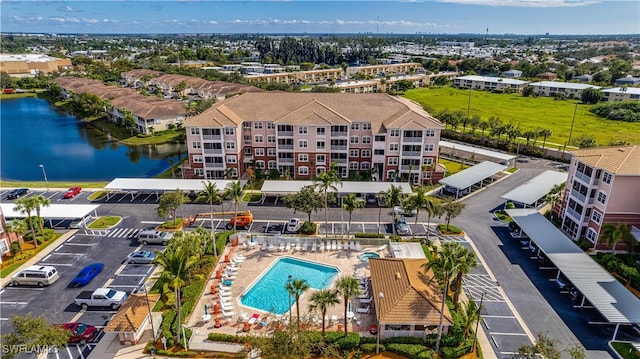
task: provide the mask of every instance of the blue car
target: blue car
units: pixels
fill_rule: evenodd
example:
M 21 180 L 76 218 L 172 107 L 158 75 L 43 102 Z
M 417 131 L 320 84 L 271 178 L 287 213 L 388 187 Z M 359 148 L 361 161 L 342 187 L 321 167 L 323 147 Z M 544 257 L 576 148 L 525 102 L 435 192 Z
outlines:
M 81 287 L 86 285 L 101 272 L 104 266 L 103 263 L 92 263 L 81 270 L 71 282 L 69 286 L 76 287 Z

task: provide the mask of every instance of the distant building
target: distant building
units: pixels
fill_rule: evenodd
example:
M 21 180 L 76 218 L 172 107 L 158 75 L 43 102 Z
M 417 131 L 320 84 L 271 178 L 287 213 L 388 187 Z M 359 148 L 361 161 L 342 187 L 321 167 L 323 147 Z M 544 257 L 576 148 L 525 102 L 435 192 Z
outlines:
M 418 63 L 399 63 L 395 64 L 388 64 L 380 65 L 362 66 L 348 67 L 346 70 L 347 77 L 351 77 L 357 74 L 361 74 L 367 76 L 383 76 L 396 74 L 403 73 L 403 74 L 412 73 L 418 70 L 423 68 L 422 64 Z
M 584 83 L 593 81 L 593 76 L 588 74 L 583 74 L 572 78 L 576 81 Z
M 585 84 L 574 83 L 568 82 L 546 81 L 540 82 L 535 82 L 528 84 L 534 88 L 534 94 L 541 96 L 547 96 L 554 97 L 559 94 L 562 94 L 567 97 L 572 98 L 578 99 L 582 96 L 582 91 L 588 88 L 600 89 L 602 87 Z
M 548 80 L 550 81 L 557 80 L 558 77 L 557 74 L 556 74 L 552 72 L 545 72 L 543 73 L 537 74 L 536 73 L 535 78 L 538 78 L 542 80 Z
M 454 78 L 453 86 L 460 88 L 469 88 L 479 90 L 502 90 L 510 89 L 518 93 L 528 82 L 520 80 L 505 78 L 490 77 L 484 76 L 469 75 Z
M 67 58 L 57 58 L 42 54 L 0 54 L 0 71 L 5 72 L 11 76 L 16 77 L 32 77 L 38 74 L 47 74 L 61 70 L 72 66 L 71 60 Z
M 629 76 L 627 77 L 620 78 L 615 80 L 615 85 L 622 86 L 622 85 L 626 85 L 633 86 L 640 85 L 640 78 L 638 78 Z
M 618 87 L 602 90 L 603 96 L 603 101 L 628 101 L 632 100 L 639 101 L 640 99 L 640 88 L 632 87 Z
M 511 78 L 518 78 L 522 77 L 523 73 L 522 71 L 513 69 L 513 70 L 504 71 L 501 75 L 504 77 Z

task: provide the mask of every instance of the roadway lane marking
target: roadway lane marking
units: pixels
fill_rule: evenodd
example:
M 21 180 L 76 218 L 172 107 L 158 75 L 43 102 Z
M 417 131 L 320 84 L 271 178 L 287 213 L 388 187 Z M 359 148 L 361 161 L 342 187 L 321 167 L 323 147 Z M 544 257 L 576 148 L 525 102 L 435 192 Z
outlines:
M 142 221 L 139 223 L 148 224 L 161 224 L 165 222 L 151 221 Z
M 145 277 L 147 275 L 145 274 L 119 274 L 118 277 L 137 277 L 141 276 Z M 140 265 L 139 263 L 138 265 Z
M 86 312 L 86 309 L 82 308 L 81 309 L 73 318 L 72 318 L 70 322 L 78 322 L 79 318 Z

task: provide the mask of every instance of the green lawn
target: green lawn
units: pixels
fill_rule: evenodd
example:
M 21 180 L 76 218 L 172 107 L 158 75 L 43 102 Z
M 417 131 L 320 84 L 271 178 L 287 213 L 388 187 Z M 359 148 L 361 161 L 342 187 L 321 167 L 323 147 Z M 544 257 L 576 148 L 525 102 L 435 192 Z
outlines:
M 560 101 L 547 97 L 523 97 L 517 94 L 499 94 L 482 91 L 473 91 L 444 87 L 442 88 L 422 88 L 407 91 L 403 96 L 421 104 L 430 112 L 434 114 L 447 109 L 451 111 L 462 111 L 466 114 L 469 101 L 469 94 L 471 93 L 469 112 L 471 116 L 478 114 L 485 121 L 492 116 L 499 118 L 505 123 L 512 123 L 520 127 L 521 131 L 533 130 L 537 128 L 552 130 L 553 134 L 546 141 L 563 145 L 567 141 L 575 108 L 576 100 Z M 572 140 L 582 135 L 590 135 L 596 138 L 598 145 L 606 146 L 613 140 L 624 140 L 634 144 L 640 144 L 640 123 L 635 123 L 605 120 L 587 111 L 592 105 L 579 104 L 572 135 Z M 542 145 L 542 138 L 539 138 L 537 145 Z
M 438 163 L 443 165 L 446 166 L 448 172 L 447 176 L 449 176 L 459 172 L 472 166 L 467 165 L 463 165 L 462 163 L 449 160 L 441 158 L 438 158 Z
M 622 342 L 612 342 L 611 344 L 618 354 L 620 354 L 622 358 L 626 359 L 630 359 L 639 358 L 640 354 L 630 343 Z
M 48 181 L 49 188 L 61 188 L 65 189 L 74 186 L 79 186 L 83 188 L 104 188 L 109 182 L 105 181 L 101 182 L 56 182 Z M 0 186 L 5 187 L 17 187 L 42 188 L 46 188 L 47 184 L 43 181 L 12 181 L 0 180 Z

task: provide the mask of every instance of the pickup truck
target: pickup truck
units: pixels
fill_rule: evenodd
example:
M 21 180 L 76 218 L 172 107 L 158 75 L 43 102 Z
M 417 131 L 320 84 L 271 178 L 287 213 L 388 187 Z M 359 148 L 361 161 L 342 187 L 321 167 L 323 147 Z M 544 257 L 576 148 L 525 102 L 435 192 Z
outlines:
M 83 291 L 75 298 L 75 303 L 85 309 L 89 307 L 110 307 L 115 310 L 119 308 L 123 304 L 127 297 L 126 292 L 118 291 L 107 288 L 99 288 L 94 291 Z

